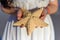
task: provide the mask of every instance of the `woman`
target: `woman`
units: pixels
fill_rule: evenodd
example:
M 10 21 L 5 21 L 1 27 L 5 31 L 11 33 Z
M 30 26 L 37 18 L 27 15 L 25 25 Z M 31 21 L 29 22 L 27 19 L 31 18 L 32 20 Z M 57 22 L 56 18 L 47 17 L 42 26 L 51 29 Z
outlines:
M 8 21 L 7 22 L 4 32 L 2 39 L 3 40 L 55 40 L 54 36 L 55 38 L 54 31 L 54 30 L 51 18 L 49 15 L 49 14 L 53 14 L 57 11 L 58 7 L 58 3 L 57 0 L 50 0 L 49 3 L 50 4 L 46 7 L 45 8 L 40 18 L 49 24 L 48 27 L 44 28 L 36 28 L 32 34 L 31 36 L 27 36 L 26 29 L 26 28 L 22 26 L 22 28 L 20 27 L 13 27 L 13 23 L 18 19 L 19 21 L 21 19 L 22 11 L 21 10 L 17 11 L 17 18 L 16 15 L 13 13 L 16 11 L 15 8 L 14 9 L 12 5 L 7 6 L 5 3 L 6 6 L 5 7 L 2 1 L 1 2 L 2 6 L 2 10 L 6 13 L 10 14 L 11 15 Z M 4 1 L 8 2 L 6 0 Z M 16 0 L 16 2 L 17 2 L 17 1 Z M 10 3 L 9 2 L 9 4 L 10 4 Z M 47 16 L 47 14 L 48 14 L 48 15 Z

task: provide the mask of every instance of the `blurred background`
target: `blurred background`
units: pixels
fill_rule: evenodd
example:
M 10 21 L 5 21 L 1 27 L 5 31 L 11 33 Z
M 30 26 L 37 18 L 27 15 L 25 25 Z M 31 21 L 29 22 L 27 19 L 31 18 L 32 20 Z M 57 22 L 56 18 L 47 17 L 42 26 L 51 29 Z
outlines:
M 54 25 L 55 33 L 55 38 L 56 40 L 60 40 L 60 0 L 58 0 L 59 7 L 57 12 L 55 14 L 51 15 L 52 20 Z M 4 14 L 0 9 L 0 39 L 1 39 L 5 26 L 7 20 L 9 16 L 8 14 Z

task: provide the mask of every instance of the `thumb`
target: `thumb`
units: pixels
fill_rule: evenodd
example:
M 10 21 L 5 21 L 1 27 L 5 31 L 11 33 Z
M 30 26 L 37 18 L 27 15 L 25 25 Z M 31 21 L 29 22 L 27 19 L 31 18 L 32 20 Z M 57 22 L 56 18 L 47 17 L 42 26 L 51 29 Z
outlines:
M 20 9 L 17 13 L 17 18 L 19 21 L 22 17 L 22 11 Z

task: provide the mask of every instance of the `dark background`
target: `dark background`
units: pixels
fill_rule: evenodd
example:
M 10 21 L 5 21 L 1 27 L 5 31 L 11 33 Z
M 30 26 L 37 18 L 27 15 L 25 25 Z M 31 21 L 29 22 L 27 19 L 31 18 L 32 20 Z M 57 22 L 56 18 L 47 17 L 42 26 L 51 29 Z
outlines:
M 51 15 L 54 26 L 55 32 L 55 36 L 56 38 L 54 39 L 59 40 L 60 40 L 60 0 L 58 0 L 59 7 L 57 13 L 52 15 Z M 0 39 L 2 37 L 3 31 L 5 27 L 6 22 L 9 16 L 8 14 L 4 14 L 3 11 L 2 13 L 0 9 Z

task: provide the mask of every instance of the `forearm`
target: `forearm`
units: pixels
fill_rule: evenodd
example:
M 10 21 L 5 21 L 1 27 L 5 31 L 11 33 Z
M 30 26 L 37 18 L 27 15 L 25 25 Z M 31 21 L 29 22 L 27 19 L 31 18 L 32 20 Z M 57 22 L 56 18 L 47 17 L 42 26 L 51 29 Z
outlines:
M 4 13 L 9 14 L 17 14 L 13 12 L 15 12 L 15 10 L 13 8 L 9 9 L 5 8 L 2 6 L 1 5 L 1 9 Z
M 53 14 L 57 12 L 58 8 L 58 2 L 56 1 L 52 3 L 52 1 L 46 8 L 48 12 L 48 14 Z
M 57 12 L 58 8 L 57 6 L 53 5 L 49 5 L 47 8 L 49 14 L 55 14 L 53 13 Z

